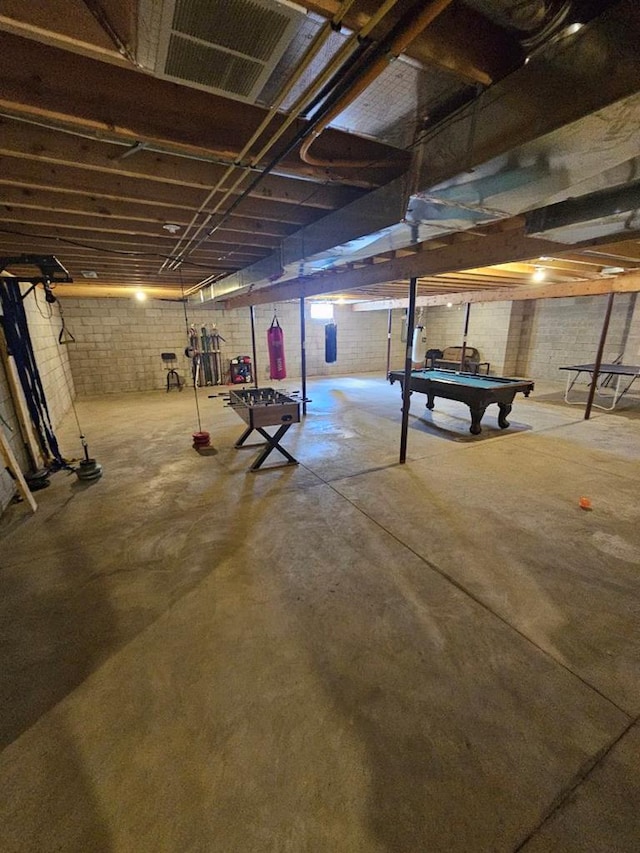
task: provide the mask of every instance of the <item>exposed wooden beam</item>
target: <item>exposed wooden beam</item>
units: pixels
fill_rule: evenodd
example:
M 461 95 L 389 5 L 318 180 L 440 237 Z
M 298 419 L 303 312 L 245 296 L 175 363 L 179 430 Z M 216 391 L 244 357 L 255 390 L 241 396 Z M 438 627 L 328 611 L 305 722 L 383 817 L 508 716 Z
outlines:
M 28 211 L 33 211 L 35 222 L 43 212 L 89 217 L 92 222 L 107 219 L 121 221 L 155 223 L 162 228 L 162 224 L 171 223 L 184 227 L 189 224 L 196 211 L 187 208 L 157 205 L 135 199 L 113 200 L 100 199 L 87 194 L 77 195 L 21 186 L 9 186 L 0 184 L 0 210 L 2 217 L 6 213 L 19 213 L 28 218 Z M 300 224 L 271 219 L 266 210 L 264 217 L 233 215 L 229 217 L 227 227 L 231 229 L 282 238 L 298 230 Z
M 635 272 L 613 278 L 607 278 L 578 282 L 511 287 L 486 290 L 476 290 L 472 292 L 418 297 L 418 303 L 421 307 L 452 305 L 468 303 L 479 303 L 501 301 L 513 301 L 605 295 L 614 292 L 640 292 L 640 274 Z M 388 299 L 359 303 L 352 306 L 354 311 L 387 310 L 391 308 L 407 308 L 407 298 L 402 299 Z
M 109 40 L 114 44 L 119 53 L 135 62 L 135 57 L 138 13 L 138 4 L 129 0 L 83 0 L 84 5 L 88 8 Z
M 68 298 L 93 298 L 97 297 L 112 298 L 133 298 L 136 290 L 142 290 L 149 299 L 158 298 L 158 299 L 181 300 L 182 296 L 182 290 L 180 286 L 175 284 L 167 285 L 163 283 L 158 285 L 146 284 L 133 288 L 118 282 L 106 282 L 99 285 L 81 281 L 71 284 L 57 285 L 55 289 L 55 297 Z
M 175 239 L 165 232 L 167 236 L 146 237 L 142 240 L 131 234 L 113 234 L 108 232 L 91 230 L 90 224 L 83 230 L 64 231 L 58 228 L 50 229 L 48 234 L 42 229 L 30 225 L 6 227 L 0 224 L 0 242 L 4 244 L 25 244 L 36 245 L 45 241 L 52 241 L 60 246 L 59 252 L 72 253 L 84 252 L 98 256 L 103 252 L 106 257 L 113 255 L 118 256 L 133 252 L 154 257 L 163 258 L 170 255 Z M 212 260 L 232 257 L 238 261 L 235 268 L 240 264 L 248 264 L 264 256 L 264 251 L 252 246 L 240 247 L 223 243 L 207 243 L 206 247 L 201 247 L 183 264 L 188 267 L 192 262 L 207 263 Z
M 158 79 L 136 70 L 114 66 L 44 45 L 36 50 L 25 40 L 7 34 L 0 55 L 0 109 L 11 115 L 39 117 L 92 131 L 104 131 L 135 142 L 150 142 L 181 153 L 200 153 L 234 159 L 266 114 L 264 109 Z M 374 186 L 385 183 L 405 172 L 411 159 L 407 153 L 376 142 L 328 129 L 318 140 L 314 149 L 322 160 L 372 162 L 372 166 L 363 176 L 363 170 L 340 166 L 319 169 L 302 163 L 295 151 L 282 162 L 295 173 L 348 178 L 351 174 L 356 182 Z M 307 124 L 298 120 L 286 133 L 289 140 Z M 275 130 L 284 120 L 277 115 L 272 125 Z
M 0 155 L 63 166 L 107 173 L 112 176 L 136 178 L 180 187 L 207 190 L 215 185 L 226 169 L 226 165 L 220 165 L 210 160 L 185 157 L 142 148 L 130 156 L 125 156 L 131 149 L 131 142 L 118 144 L 107 139 L 95 139 L 38 126 L 28 122 L 0 116 Z M 303 205 L 324 210 L 332 210 L 348 204 L 361 196 L 363 192 L 360 188 L 327 183 L 326 176 L 321 182 L 271 174 L 265 177 L 250 197 L 293 205 Z M 257 169 L 249 174 L 255 177 Z
M 468 7 L 456 4 L 443 12 L 406 50 L 407 55 L 426 63 L 452 73 L 467 82 L 487 85 L 503 76 L 523 59 L 521 48 L 507 33 Z M 368 22 L 379 3 L 369 3 L 368 7 L 359 4 L 344 17 L 345 24 L 353 29 L 359 29 Z M 337 12 L 340 4 L 336 0 L 311 0 L 304 5 L 310 10 L 329 18 Z M 388 16 L 393 20 L 398 18 L 398 14 Z M 374 38 L 379 32 L 374 29 Z
M 543 60 L 534 59 L 485 91 L 438 132 L 431 133 L 421 147 L 421 172 L 417 179 L 418 187 L 430 187 L 459 173 L 462 165 L 468 170 L 611 105 L 640 91 L 640 65 L 637 61 L 637 44 L 640 28 L 637 0 L 619 0 L 572 37 L 560 39 L 546 46 Z M 612 67 L 611 56 L 617 57 Z
M 189 214 L 189 219 L 198 210 L 205 198 L 204 190 L 166 185 L 138 178 L 129 179 L 85 170 L 79 166 L 60 166 L 0 156 L 0 166 L 2 173 L 0 180 L 0 201 L 16 203 L 53 193 L 68 193 L 74 196 L 83 195 L 102 200 L 102 210 L 124 203 L 154 207 L 178 208 Z M 284 237 L 293 230 L 310 224 L 325 215 L 325 210 L 248 197 L 233 215 L 255 220 L 252 227 L 260 229 L 262 221 L 269 221 L 293 227 L 274 232 Z M 215 195 L 207 206 L 209 210 L 213 208 L 219 195 Z M 174 215 L 169 213 L 164 221 L 173 221 Z M 49 197 L 52 206 L 57 206 L 56 202 Z M 229 206 L 229 202 L 222 208 L 222 212 Z
M 17 36 L 46 45 L 52 45 L 79 54 L 100 59 L 118 65 L 129 65 L 130 63 L 116 47 L 81 0 L 31 0 L 27 3 L 17 2 L 9 6 L 5 3 L 0 16 L 0 31 Z
M 617 265 L 624 266 L 628 263 L 640 263 L 640 240 L 623 240 L 614 244 L 608 243 L 589 250 L 588 256 L 593 262 L 613 266 Z
M 120 258 L 116 256 L 106 257 L 98 257 L 94 255 L 90 258 L 57 251 L 56 255 L 67 269 L 74 268 L 74 277 L 78 276 L 77 270 L 88 269 L 97 272 L 99 277 L 113 275 L 127 275 L 129 271 L 133 275 L 144 274 L 157 277 L 160 264 L 157 258 Z M 213 261 L 206 265 L 211 272 L 224 272 L 229 265 L 219 261 Z M 195 272 L 193 268 L 181 271 L 186 277 L 203 276 L 204 266 L 199 272 Z M 4 243 L 0 243 L 1 255 L 10 255 L 11 247 Z M 34 247 L 24 254 L 37 254 Z M 178 273 L 172 274 L 178 280 Z M 170 277 L 163 273 L 163 278 Z M 15 254 L 22 254 L 21 250 Z
M 495 233 L 431 250 L 421 251 L 412 255 L 340 273 L 330 273 L 316 277 L 304 277 L 266 286 L 235 297 L 230 296 L 224 300 L 227 307 L 237 307 L 310 296 L 338 291 L 347 291 L 380 283 L 415 277 L 429 276 L 514 260 L 521 260 L 560 251 L 564 246 L 555 242 L 542 240 L 525 236 L 520 230 Z
M 116 234 L 126 234 L 138 237 L 156 236 L 161 227 L 159 224 L 141 221 L 112 219 L 96 216 L 89 220 L 87 216 L 64 213 L 21 209 L 16 207 L 15 211 L 2 211 L 2 223 L 16 227 L 30 225 L 39 228 L 48 228 L 65 229 L 70 232 L 76 229 L 83 230 L 90 227 L 95 231 Z M 280 243 L 279 237 L 261 233 L 258 229 L 248 229 L 236 228 L 234 220 L 230 219 L 226 225 L 217 232 L 219 238 L 230 244 L 240 246 L 251 246 L 274 250 Z

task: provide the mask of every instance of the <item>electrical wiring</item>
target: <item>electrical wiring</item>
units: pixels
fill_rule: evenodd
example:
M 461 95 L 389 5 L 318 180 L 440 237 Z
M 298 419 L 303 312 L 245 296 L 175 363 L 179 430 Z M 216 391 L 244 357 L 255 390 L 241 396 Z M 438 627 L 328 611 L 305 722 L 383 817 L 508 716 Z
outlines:
M 283 124 L 251 159 L 252 164 L 256 164 L 268 154 L 287 129 L 308 106 L 305 101 L 316 93 L 329 80 L 332 87 L 340 82 L 340 66 L 354 48 L 358 54 L 361 49 L 369 50 L 370 45 L 368 36 L 383 17 L 397 4 L 398 0 L 385 0 L 360 31 L 351 35 L 321 72 L 296 100 Z M 197 214 L 173 249 L 180 252 L 179 260 L 173 262 L 172 270 L 180 265 L 185 258 L 213 234 L 249 194 L 305 137 L 318 124 L 333 102 L 335 96 L 329 96 L 320 112 L 302 135 L 298 132 L 281 153 L 273 158 L 246 190 L 232 203 L 219 222 L 208 229 L 203 236 L 199 237 L 232 193 L 244 180 L 247 175 L 242 175 L 225 193 L 212 212 L 208 213 L 204 221 L 196 227 Z M 255 141 L 260 137 L 273 116 L 275 105 L 272 105 L 270 114 L 244 147 L 239 160 L 248 152 Z M 299 67 L 301 70 L 310 59 L 318 46 L 317 40 L 310 45 Z M 345 0 L 333 23 L 339 27 L 341 18 L 352 4 L 352 0 Z M 227 174 L 231 174 L 234 167 L 230 167 L 225 175 L 209 193 L 207 201 L 212 198 L 214 191 L 221 188 Z M 291 88 L 296 77 L 295 73 L 286 86 Z M 279 103 L 284 96 L 284 91 L 280 96 Z M 193 233 L 188 237 L 188 232 L 193 229 Z M 451 0 L 440 0 L 440 2 L 451 2 Z M 334 74 L 334 67 L 339 68 Z
M 42 318 L 46 320 L 50 320 L 53 315 L 52 305 L 48 302 L 45 303 L 47 307 L 47 312 L 43 313 L 42 309 L 41 309 L 37 294 L 37 286 L 33 291 L 35 303 L 38 312 Z
M 0 227 L 0 233 L 8 234 L 14 236 L 19 236 L 59 242 L 94 251 L 126 256 L 159 258 L 172 261 L 178 259 L 176 256 L 168 255 L 158 252 L 148 252 L 133 250 L 121 250 L 95 246 L 67 238 L 57 236 L 29 233 Z M 184 263 L 189 266 L 206 269 L 211 269 L 211 265 L 184 260 Z

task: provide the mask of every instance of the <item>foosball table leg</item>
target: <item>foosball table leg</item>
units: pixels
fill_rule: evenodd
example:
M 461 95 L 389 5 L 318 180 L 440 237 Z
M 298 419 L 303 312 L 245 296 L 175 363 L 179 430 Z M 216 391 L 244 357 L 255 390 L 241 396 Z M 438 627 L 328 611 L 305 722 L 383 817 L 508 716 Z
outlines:
M 255 428 L 264 437 L 267 443 L 267 447 L 258 455 L 248 470 L 254 471 L 260 468 L 271 452 L 276 449 L 287 458 L 289 464 L 299 464 L 295 458 L 278 443 L 292 424 L 284 424 L 278 429 L 274 435 L 269 435 L 266 430 L 260 427 Z
M 234 444 L 234 447 L 237 448 L 241 447 L 244 443 L 253 430 L 254 428 L 248 427 Z

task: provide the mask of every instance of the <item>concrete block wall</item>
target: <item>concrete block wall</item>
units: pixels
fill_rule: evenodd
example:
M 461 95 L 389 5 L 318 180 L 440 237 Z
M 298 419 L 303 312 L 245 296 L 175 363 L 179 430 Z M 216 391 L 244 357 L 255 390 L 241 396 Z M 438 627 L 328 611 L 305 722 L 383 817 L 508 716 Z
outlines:
M 192 362 L 184 355 L 187 339 L 183 304 L 151 300 L 141 304 L 132 299 L 99 298 L 87 300 L 65 299 L 62 304 L 67 322 L 77 341 L 67 348 L 76 391 L 80 395 L 165 388 L 165 372 L 159 353 L 172 350 L 177 353 L 179 372 L 189 379 Z M 563 381 L 560 365 L 594 360 L 607 297 L 586 297 L 569 299 L 471 304 L 468 343 L 479 350 L 482 360 L 490 361 L 493 375 L 514 375 Z M 324 362 L 324 321 L 311 320 L 309 302 L 306 303 L 307 369 L 309 376 L 385 372 L 388 311 L 355 312 L 349 305 L 334 305 L 334 318 L 338 328 L 338 361 L 332 365 Z M 226 341 L 221 345 L 225 368 L 230 359 L 242 354 L 252 357 L 249 308 L 224 311 L 208 303 L 190 303 L 187 318 L 198 328 L 215 324 Z M 611 358 L 624 351 L 626 359 L 637 362 L 640 357 L 640 309 L 634 294 L 620 294 L 616 296 L 605 358 Z M 426 308 L 423 313 L 425 348 L 460 345 L 464 327 L 464 306 Z M 299 303 L 292 302 L 275 305 L 284 333 L 288 378 L 300 377 Z M 266 333 L 273 316 L 273 303 L 255 307 L 258 382 L 265 385 L 269 381 Z M 391 367 L 397 369 L 404 365 L 405 344 L 401 340 L 403 309 L 393 311 Z M 57 342 L 44 332 L 38 338 L 39 358 L 55 367 Z M 52 404 L 56 414 L 68 405 L 55 369 L 51 369 Z M 45 322 L 36 315 L 33 324 Z M 59 326 L 53 324 L 54 339 Z
M 511 325 L 511 316 L 513 304 L 508 302 L 490 302 L 471 305 L 468 339 L 468 343 L 479 350 L 482 361 L 490 362 L 490 371 L 495 375 L 503 376 L 509 374 L 507 362 L 509 341 L 513 339 L 514 331 Z
M 504 302 L 491 302 L 471 304 L 467 344 L 478 349 L 482 361 L 488 361 L 491 365 L 491 373 L 502 376 L 507 367 L 513 360 L 513 345 L 517 330 L 511 327 L 512 303 Z M 443 349 L 449 346 L 460 346 L 463 340 L 465 309 L 464 305 L 455 305 L 450 308 L 444 307 L 429 307 L 425 309 L 424 314 L 427 348 Z
M 490 361 L 493 375 L 510 375 L 564 381 L 560 366 L 595 361 L 608 296 L 586 297 L 472 304 L 467 341 L 479 350 L 483 361 Z M 623 353 L 626 362 L 640 363 L 640 306 L 635 294 L 618 294 L 615 298 L 604 354 L 604 360 L 612 360 Z M 427 348 L 461 344 L 464 319 L 464 306 L 429 308 L 425 309 Z
M 327 365 L 324 360 L 325 350 L 325 322 L 308 319 L 306 323 L 307 345 L 307 358 L 309 375 L 318 376 L 373 372 L 385 373 L 387 352 L 388 314 L 387 310 L 381 311 L 355 312 L 347 305 L 335 305 L 334 310 L 334 321 L 337 325 L 338 342 L 337 347 L 337 362 Z M 404 365 L 406 344 L 402 342 L 402 319 L 404 311 L 393 311 L 392 319 L 391 350 L 391 367 Z
M 58 343 L 61 321 L 58 304 L 45 303 L 42 288 L 35 288 L 24 300 L 25 311 L 35 356 L 47 402 L 54 431 L 70 407 L 74 393 L 73 379 L 66 349 Z M 0 426 L 8 440 L 22 471 L 27 472 L 32 467 L 25 449 L 4 365 L 0 362 L 0 414 L 10 429 L 0 421 Z M 0 513 L 4 510 L 15 493 L 15 485 L 2 465 L 0 472 Z M 22 293 L 26 292 L 28 285 L 21 285 Z
M 377 372 L 384 374 L 386 368 L 388 311 L 354 312 L 350 305 L 334 305 L 333 321 L 337 326 L 337 361 L 329 364 L 325 362 L 325 327 L 328 321 L 311 319 L 310 304 L 305 302 L 306 359 L 308 376 L 322 376 Z M 224 353 L 227 359 L 239 355 L 251 355 L 251 342 L 249 309 L 229 311 L 207 311 L 205 305 L 203 314 L 197 309 L 191 309 L 198 323 L 215 321 L 225 340 Z M 279 322 L 284 332 L 286 366 L 289 377 L 300 377 L 300 324 L 299 303 L 289 302 L 275 306 Z M 262 384 L 269 380 L 269 367 L 267 343 L 267 331 L 274 316 L 274 305 L 255 306 L 256 352 L 258 367 L 258 380 Z M 401 321 L 404 311 L 393 311 L 391 365 L 403 363 L 405 346 L 401 339 Z
M 13 451 L 22 470 L 27 470 L 27 458 L 24 450 L 17 419 L 15 413 L 9 385 L 3 363 L 0 361 L 0 418 L 0 427 Z M 4 462 L 0 467 L 0 515 L 15 495 L 15 484 L 6 470 Z
M 25 310 L 36 361 L 42 382 L 53 427 L 55 429 L 69 409 L 75 396 L 75 390 L 69 358 L 68 346 L 59 343 L 58 339 L 62 325 L 62 321 L 58 303 L 50 304 L 45 302 L 43 290 L 35 288 L 24 301 Z
M 531 333 L 533 321 L 535 303 L 530 300 L 514 302 L 511 306 L 503 364 L 501 375 L 515 377 L 527 375 L 527 356 L 531 343 Z
M 624 353 L 624 362 L 633 365 L 640 365 L 640 299 L 638 299 L 638 294 L 635 293 L 630 295 L 629 311 L 630 315 L 629 328 Z
M 443 349 L 449 346 L 461 345 L 464 325 L 464 315 L 462 306 L 453 306 L 452 308 L 440 307 L 428 307 L 422 310 L 418 308 L 416 312 L 416 323 L 424 326 L 423 338 L 427 339 L 423 341 L 425 350 L 430 349 Z
M 566 375 L 559 367 L 572 364 L 593 362 L 596 355 L 607 303 L 607 295 L 575 298 L 549 299 L 536 301 L 526 364 L 526 373 L 534 378 L 565 381 Z M 634 294 L 616 294 L 603 359 L 609 361 L 635 347 L 640 341 L 640 332 L 637 327 L 640 318 L 636 313 Z
M 165 370 L 160 357 L 162 351 L 171 351 L 177 353 L 179 373 L 190 382 L 191 362 L 184 353 L 188 343 L 183 304 L 156 300 L 140 303 L 132 299 L 80 299 L 68 298 L 63 301 L 64 316 L 77 341 L 68 350 L 76 390 L 79 396 L 107 393 L 161 389 L 165 387 Z M 311 320 L 310 307 L 306 302 L 306 336 L 307 374 L 311 376 L 384 371 L 386 366 L 387 334 L 387 312 L 353 312 L 349 305 L 335 305 L 334 320 L 338 327 L 338 360 L 331 365 L 324 362 L 324 321 Z M 215 324 L 224 341 L 222 345 L 223 365 L 227 368 L 230 359 L 240 355 L 252 356 L 250 314 L 249 308 L 226 311 L 214 307 L 212 303 L 195 303 L 187 305 L 188 321 L 198 328 Z M 299 302 L 277 304 L 277 316 L 284 331 L 285 353 L 288 377 L 300 377 Z M 273 318 L 274 304 L 255 307 L 257 374 L 260 385 L 268 381 L 267 330 Z M 404 347 L 400 338 L 400 321 L 403 311 L 395 311 L 392 364 L 403 363 Z
M 77 343 L 68 346 L 69 355 L 76 391 L 79 396 L 127 391 L 139 391 L 165 387 L 166 373 L 161 357 L 161 352 L 175 352 L 178 358 L 178 370 L 183 375 L 189 375 L 190 362 L 183 353 L 188 343 L 183 308 L 180 303 L 151 301 L 140 303 L 133 299 L 119 299 L 99 298 L 83 300 L 66 298 L 63 302 L 63 309 L 68 326 L 72 331 Z

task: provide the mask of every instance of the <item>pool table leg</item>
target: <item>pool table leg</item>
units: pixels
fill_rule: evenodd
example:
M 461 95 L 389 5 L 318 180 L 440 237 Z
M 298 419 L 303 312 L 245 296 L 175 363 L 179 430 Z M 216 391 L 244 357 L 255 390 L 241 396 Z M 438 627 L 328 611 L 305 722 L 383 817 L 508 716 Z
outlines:
M 434 410 L 434 399 L 435 399 L 434 395 L 427 392 L 427 399 L 426 408 L 430 410 Z
M 507 421 L 507 415 L 512 411 L 512 405 L 507 403 L 498 403 L 499 409 L 498 423 L 501 429 L 504 429 L 510 426 L 508 419 Z
M 481 421 L 487 408 L 486 405 L 478 404 L 469 405 L 471 416 L 471 425 L 469 430 L 471 434 L 476 435 L 481 434 Z

